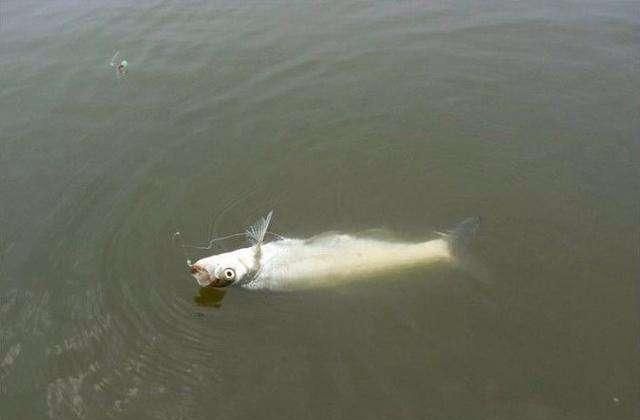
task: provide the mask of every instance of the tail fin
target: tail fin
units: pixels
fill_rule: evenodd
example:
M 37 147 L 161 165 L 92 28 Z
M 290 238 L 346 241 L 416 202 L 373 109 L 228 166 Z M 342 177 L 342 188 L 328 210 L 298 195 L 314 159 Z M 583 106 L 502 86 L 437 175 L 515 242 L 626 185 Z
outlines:
M 459 259 L 466 256 L 469 243 L 475 232 L 480 225 L 481 220 L 480 217 L 476 216 L 464 220 L 457 225 L 445 235 L 445 239 L 447 240 L 451 254 L 454 258 Z
M 444 238 L 448 243 L 450 255 L 454 259 L 456 266 L 460 268 L 474 279 L 481 286 L 485 288 L 492 284 L 491 274 L 487 267 L 479 260 L 468 254 L 468 250 L 469 244 L 480 225 L 481 221 L 480 217 L 475 216 L 464 220 L 457 225 L 451 230 L 444 234 Z

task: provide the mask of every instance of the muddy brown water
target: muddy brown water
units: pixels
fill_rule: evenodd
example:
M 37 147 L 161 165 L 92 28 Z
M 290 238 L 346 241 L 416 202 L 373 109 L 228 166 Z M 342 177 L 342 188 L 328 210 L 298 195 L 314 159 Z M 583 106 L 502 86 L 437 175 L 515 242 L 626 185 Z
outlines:
M 384 418 L 475 419 L 629 419 L 638 417 L 637 287 L 640 205 L 638 98 L 640 94 L 638 65 L 640 18 L 636 3 L 620 1 L 543 2 L 457 1 L 188 2 L 144 1 L 133 5 L 111 0 L 103 2 L 0 2 L 0 419 Z M 469 250 L 487 271 L 482 280 L 474 271 L 438 266 L 322 290 L 280 294 L 199 290 L 186 271 L 185 260 L 206 253 L 183 253 L 170 238 L 177 230 L 188 243 L 204 243 L 209 236 L 236 233 L 270 209 L 275 209 L 273 231 L 301 238 L 329 230 L 358 231 L 381 227 L 409 240 L 427 237 L 475 214 L 484 222 Z M 115 49 L 130 63 L 123 78 L 108 63 Z

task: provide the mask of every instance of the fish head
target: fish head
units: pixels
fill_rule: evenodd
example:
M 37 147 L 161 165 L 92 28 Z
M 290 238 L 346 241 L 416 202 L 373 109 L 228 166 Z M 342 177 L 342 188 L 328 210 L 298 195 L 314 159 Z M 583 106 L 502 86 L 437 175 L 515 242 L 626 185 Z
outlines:
M 249 270 L 247 266 L 236 252 L 221 254 L 201 259 L 189 266 L 190 273 L 201 287 L 210 286 L 220 288 L 228 287 L 237 282 L 242 280 L 247 274 Z

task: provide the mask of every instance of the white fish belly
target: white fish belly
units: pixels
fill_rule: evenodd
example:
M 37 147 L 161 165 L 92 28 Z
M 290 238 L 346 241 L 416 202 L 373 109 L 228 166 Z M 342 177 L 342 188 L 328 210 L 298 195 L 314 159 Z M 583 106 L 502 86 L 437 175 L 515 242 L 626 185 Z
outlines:
M 259 275 L 248 287 L 280 290 L 323 286 L 360 279 L 387 272 L 451 259 L 448 243 L 440 239 L 416 244 L 394 243 L 341 236 L 330 240 L 315 242 L 288 240 L 268 244 L 263 247 L 264 264 Z

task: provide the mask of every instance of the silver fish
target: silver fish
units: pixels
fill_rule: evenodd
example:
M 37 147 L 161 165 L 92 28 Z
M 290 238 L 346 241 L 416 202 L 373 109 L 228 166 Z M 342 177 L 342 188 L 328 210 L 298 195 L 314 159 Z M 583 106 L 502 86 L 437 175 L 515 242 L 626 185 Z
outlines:
M 383 274 L 397 270 L 426 265 L 438 262 L 456 262 L 464 252 L 468 241 L 480 224 L 479 217 L 468 218 L 446 233 L 439 233 L 439 238 L 417 243 L 398 242 L 336 233 L 325 233 L 309 239 L 297 239 L 280 237 L 270 242 L 264 242 L 273 215 L 272 211 L 244 232 L 252 241 L 252 246 L 203 258 L 192 264 L 188 263 L 192 275 L 200 286 L 227 287 L 232 286 L 246 289 L 287 290 L 327 286 Z

